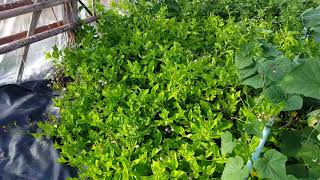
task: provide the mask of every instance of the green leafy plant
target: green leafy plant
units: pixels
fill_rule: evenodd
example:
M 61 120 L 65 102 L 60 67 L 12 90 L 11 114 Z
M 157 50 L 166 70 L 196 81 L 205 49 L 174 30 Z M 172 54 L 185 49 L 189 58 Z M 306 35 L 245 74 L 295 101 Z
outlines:
M 281 51 L 281 47 L 276 45 L 279 44 L 278 39 L 274 39 L 271 41 L 263 37 L 258 37 L 254 40 L 243 45 L 237 53 L 235 60 L 235 64 L 239 70 L 239 78 L 242 84 L 251 86 L 257 89 L 261 89 L 263 90 L 262 94 L 264 95 L 275 104 L 284 102 L 284 111 L 298 110 L 302 108 L 303 102 L 302 96 L 320 99 L 318 88 L 319 90 L 318 74 L 317 69 L 319 65 L 319 53 L 314 51 L 314 47 L 315 39 L 304 38 L 305 34 L 300 34 L 300 37 L 296 35 L 296 39 L 292 39 L 295 37 L 287 37 L 291 44 L 296 44 L 295 46 L 300 47 L 298 51 L 294 53 L 294 58 L 290 59 L 286 53 Z M 320 16 L 318 12 L 319 8 L 315 9 L 311 8 L 306 10 L 301 14 L 302 24 L 307 28 L 314 30 L 319 24 L 317 20 Z M 299 34 L 296 31 L 290 34 Z M 293 29 L 297 31 L 298 29 Z
M 318 75 L 317 68 L 319 68 L 320 60 L 317 58 L 301 60 L 299 64 L 286 58 L 278 51 L 269 44 L 267 48 L 264 44 L 254 43 L 244 44 L 244 48 L 236 55 L 235 64 L 239 69 L 239 78 L 244 85 L 249 85 L 257 89 L 263 89 L 262 94 L 264 95 L 275 104 L 285 102 L 285 106 L 283 110 L 286 111 L 298 110 L 302 108 L 303 102 L 301 95 L 308 97 L 311 97 L 319 99 L 320 97 L 318 90 L 320 88 L 318 80 Z M 262 52 L 255 56 L 250 53 L 256 52 L 255 47 L 263 49 Z M 247 48 L 252 52 L 248 52 Z
M 317 54 L 319 47 L 314 39 L 301 40 L 303 24 L 299 17 L 304 10 L 316 6 L 313 1 L 306 3 L 298 1 L 267 1 L 259 2 L 251 0 L 222 1 L 204 0 L 167 0 L 157 1 L 121 2 L 110 10 L 100 12 L 96 28 L 85 25 L 78 29 L 77 46 L 60 50 L 56 49 L 48 57 L 53 59 L 58 69 L 73 80 L 64 87 L 55 82 L 54 87 L 61 92 L 61 97 L 54 99 L 56 106 L 60 108 L 60 119 L 38 125 L 44 131 L 37 135 L 47 135 L 56 139 L 55 147 L 61 151 L 59 161 L 78 169 L 78 179 L 212 179 L 216 178 L 229 179 L 250 177 L 251 178 L 294 178 L 292 174 L 286 174 L 286 163 L 293 163 L 285 157 L 286 151 L 277 152 L 274 148 L 282 150 L 288 148 L 279 145 L 275 138 L 271 140 L 266 152 L 254 165 L 254 172 L 250 173 L 245 165 L 262 137 L 262 130 L 269 118 L 279 114 L 283 106 L 288 110 L 300 109 L 302 105 L 302 95 L 309 96 L 303 91 L 286 91 L 285 85 L 291 81 L 290 76 L 295 76 L 292 72 L 304 66 L 307 61 L 298 64 L 291 58 Z M 312 145 L 300 141 L 297 146 L 289 145 L 298 148 L 294 156 L 303 166 L 308 167 L 307 172 L 314 178 L 317 174 L 317 167 L 310 163 L 310 150 L 316 145 L 312 138 Z M 279 132 L 273 136 L 292 139 Z M 269 98 L 260 98 L 260 92 Z M 307 92 L 313 96 L 317 91 Z M 300 130 L 297 136 L 302 137 Z M 279 166 L 281 170 L 273 170 Z

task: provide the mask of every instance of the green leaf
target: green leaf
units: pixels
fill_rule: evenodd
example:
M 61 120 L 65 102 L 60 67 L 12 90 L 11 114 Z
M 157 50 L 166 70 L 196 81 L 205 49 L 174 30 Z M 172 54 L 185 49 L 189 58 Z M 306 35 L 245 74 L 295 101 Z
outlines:
M 280 86 L 284 89 L 285 92 L 290 94 L 293 93 L 301 94 L 305 96 L 320 99 L 320 75 L 319 71 L 320 67 L 320 60 L 318 59 L 310 59 L 298 66 L 293 70 L 280 82 Z
M 275 3 L 275 5 L 280 6 L 281 6 L 289 0 L 276 0 Z
M 258 177 L 263 178 L 269 178 L 275 180 L 282 180 L 286 175 L 285 163 L 287 160 L 286 156 L 285 156 L 279 152 L 273 149 L 266 151 L 263 157 L 264 158 L 259 158 L 254 164 L 254 168 L 256 169 Z
M 55 127 L 58 125 L 54 125 L 47 123 L 41 122 L 37 122 L 39 123 L 37 124 L 39 128 L 41 128 L 47 135 L 52 136 L 55 134 Z
M 273 58 L 281 56 L 282 52 L 278 50 L 277 50 L 276 46 L 270 43 L 267 43 L 263 41 L 259 42 L 261 43 L 261 47 L 263 51 L 263 56 L 267 58 Z
M 308 127 L 310 126 L 306 127 L 302 130 L 301 135 L 304 141 L 303 140 L 304 145 L 305 143 L 310 144 L 316 144 L 320 141 L 317 138 L 317 131 L 315 130 L 318 130 L 313 127 Z M 319 130 L 318 131 L 319 133 Z
M 316 109 L 318 110 L 315 110 L 307 114 L 307 116 L 318 116 L 320 113 L 320 109 Z
M 247 168 L 243 165 L 243 160 L 241 157 L 237 156 L 236 157 L 232 157 L 228 158 L 227 162 L 226 163 L 225 167 L 223 171 L 221 179 L 224 180 L 245 179 L 248 173 L 248 172 Z
M 273 86 L 270 86 L 263 91 L 262 94 L 264 94 L 270 101 L 271 102 L 275 104 L 277 104 L 285 101 L 286 99 L 286 95 L 283 90 L 279 87 L 275 85 L 271 85 Z
M 258 137 L 262 138 L 262 132 L 264 124 L 256 119 L 248 121 L 244 124 L 244 127 L 247 133 L 250 134 L 254 135 Z
M 163 137 L 162 136 L 161 132 L 158 130 L 157 130 L 153 133 L 154 139 L 154 143 L 156 146 L 160 145 Z
M 187 179 L 188 177 L 184 171 L 178 170 L 174 170 L 171 172 L 171 176 L 175 178 Z
M 201 168 L 198 163 L 196 159 L 194 158 L 192 158 L 189 162 L 191 168 L 194 173 L 196 173 L 200 172 L 200 168 Z
M 286 168 L 287 174 L 289 174 L 293 175 L 298 178 L 304 178 L 308 176 L 308 171 L 307 167 L 303 164 L 291 164 L 293 165 L 288 165 Z
M 258 70 L 260 74 L 266 77 L 270 80 L 274 82 L 277 82 L 284 78 L 294 67 L 293 63 L 288 59 L 286 58 L 278 58 L 274 60 L 271 60 L 263 61 L 259 67 L 259 70 Z
M 320 9 L 319 7 L 317 8 L 311 8 L 304 11 L 301 16 L 304 24 L 305 26 L 311 28 L 309 27 L 313 27 L 319 25 L 320 25 Z
M 298 110 L 302 108 L 303 104 L 303 100 L 301 96 L 297 95 L 291 95 L 293 96 L 288 96 L 290 97 L 286 100 L 285 105 L 285 109 L 284 107 L 283 111 L 289 111 Z
M 267 83 L 265 83 L 266 81 L 258 74 L 256 75 L 254 75 L 242 81 L 241 84 L 246 85 L 248 85 L 254 87 L 256 89 L 261 88 Z
M 208 167 L 207 165 L 206 172 L 205 173 L 210 176 L 211 175 L 215 172 L 216 168 L 216 166 L 214 165 L 209 165 Z
M 320 148 L 318 144 L 308 143 L 304 143 L 301 148 L 299 152 L 298 151 L 298 156 L 300 156 L 308 166 L 318 166 L 318 163 L 320 163 Z
M 252 68 L 251 66 L 249 67 L 243 68 L 245 69 L 240 69 L 239 72 L 239 76 L 240 80 L 246 79 L 247 78 L 257 73 L 258 69 L 258 64 L 254 65 Z
M 165 172 L 166 166 L 161 162 L 157 161 L 153 161 L 151 166 L 152 172 L 156 175 L 163 174 Z
M 308 126 L 313 127 L 315 127 L 318 123 L 320 119 L 319 114 L 320 114 L 320 110 L 318 109 L 319 110 L 315 110 L 309 113 L 308 112 L 308 116 L 307 123 L 308 121 Z
M 309 170 L 309 178 L 314 179 L 315 179 L 319 180 L 320 174 L 320 166 L 318 165 L 319 166 L 311 167 Z
M 302 108 L 303 103 L 303 99 L 298 95 L 290 95 L 287 99 L 287 96 L 283 90 L 279 87 L 275 85 L 271 85 L 262 92 L 270 101 L 271 102 L 275 104 L 278 104 L 282 102 L 285 102 L 285 106 L 283 110 L 284 111 L 289 111 L 298 110 Z
M 177 155 L 175 152 L 170 152 L 168 156 L 168 157 L 165 158 L 164 162 L 168 168 L 169 167 L 170 169 L 174 169 L 173 170 L 178 168 L 178 164 Z
M 295 132 L 297 131 L 289 130 L 285 130 L 287 131 L 283 131 L 280 136 L 281 141 L 280 145 L 281 153 L 282 153 L 287 156 L 292 157 L 296 156 L 299 151 L 299 150 L 301 146 L 301 133 Z
M 284 180 L 298 180 L 295 176 L 291 175 L 286 175 L 288 176 L 285 176 Z
M 222 142 L 221 143 L 221 149 L 222 155 L 225 155 L 232 152 L 234 147 L 236 146 L 236 142 L 233 141 L 233 138 L 231 133 L 227 131 L 223 133 L 221 137 Z
M 205 110 L 205 112 L 208 112 L 210 109 L 210 104 L 208 102 L 201 100 L 200 101 L 200 105 L 203 110 Z
M 146 176 L 150 174 L 152 174 L 152 170 L 151 169 L 150 164 L 144 163 L 146 162 L 142 162 L 134 166 L 132 166 L 133 173 L 138 176 Z
M 275 45 L 271 44 L 272 43 L 267 43 L 264 41 L 260 41 L 262 50 L 263 50 L 263 53 L 264 57 L 269 58 L 273 58 L 278 57 L 282 55 L 282 52 L 276 49 Z
M 242 69 L 251 65 L 253 62 L 252 58 L 248 57 L 242 57 L 239 55 L 237 55 L 235 59 L 236 61 L 235 60 L 235 65 L 240 69 Z
M 239 52 L 236 53 L 235 58 L 235 65 L 238 69 L 242 69 L 249 66 L 253 63 L 254 58 L 255 48 L 258 45 L 254 42 L 250 42 L 242 46 Z

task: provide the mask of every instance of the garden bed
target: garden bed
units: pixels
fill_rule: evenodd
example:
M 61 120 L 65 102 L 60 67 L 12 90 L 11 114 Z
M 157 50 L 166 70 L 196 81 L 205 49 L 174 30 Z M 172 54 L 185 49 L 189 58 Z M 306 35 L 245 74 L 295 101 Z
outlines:
M 54 88 L 61 90 L 63 97 L 55 99 L 55 105 L 60 108 L 60 118 L 48 123 L 38 123 L 44 131 L 41 135 L 48 135 L 56 140 L 55 147 L 61 150 L 59 162 L 78 168 L 80 179 L 216 179 L 243 179 L 247 177 L 254 179 L 316 179 L 320 177 L 319 116 L 318 106 L 312 103 L 307 106 L 304 101 L 307 96 L 317 102 L 320 96 L 319 24 L 319 4 L 315 1 L 282 1 L 224 0 L 220 1 L 206 0 L 167 0 L 162 2 L 150 1 L 141 1 L 134 3 L 120 3 L 111 10 L 100 12 L 96 28 L 85 25 L 78 30 L 78 39 L 76 47 L 60 50 L 56 49 L 48 56 L 56 62 L 56 67 L 73 80 L 64 89 L 57 83 L 53 84 Z M 270 135 L 264 147 L 261 157 L 254 161 L 252 170 L 246 166 L 262 137 L 262 131 L 271 117 L 275 119 Z

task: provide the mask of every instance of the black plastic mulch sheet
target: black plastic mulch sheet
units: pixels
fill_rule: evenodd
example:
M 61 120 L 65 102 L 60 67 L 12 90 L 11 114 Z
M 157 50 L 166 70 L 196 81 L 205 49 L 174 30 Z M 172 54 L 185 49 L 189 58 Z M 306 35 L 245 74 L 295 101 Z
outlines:
M 51 108 L 51 99 L 55 94 L 47 87 L 48 81 L 33 81 L 31 82 L 26 82 L 19 85 L 10 85 L 0 86 L 0 180 L 56 180 L 65 179 L 75 174 L 71 168 L 61 165 L 56 162 L 59 154 L 53 147 L 53 142 L 50 140 L 40 139 L 36 139 L 30 134 L 37 131 L 37 123 L 38 121 L 47 119 L 47 113 L 58 113 L 55 109 Z

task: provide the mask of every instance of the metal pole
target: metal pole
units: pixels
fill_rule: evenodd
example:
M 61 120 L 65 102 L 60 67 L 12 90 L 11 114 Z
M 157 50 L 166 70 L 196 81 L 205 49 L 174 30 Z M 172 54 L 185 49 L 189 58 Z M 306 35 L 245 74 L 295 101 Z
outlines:
M 30 26 L 27 35 L 27 37 L 29 37 L 35 34 L 35 30 L 39 20 L 42 10 L 40 10 L 32 13 L 32 17 L 30 22 Z M 28 46 L 25 46 L 21 62 L 20 63 L 17 79 L 17 83 L 21 82 L 27 58 L 30 45 L 26 45 Z M 35 3 L 39 2 L 36 0 Z

